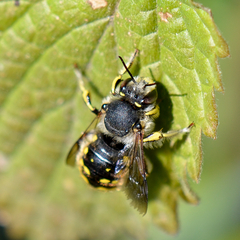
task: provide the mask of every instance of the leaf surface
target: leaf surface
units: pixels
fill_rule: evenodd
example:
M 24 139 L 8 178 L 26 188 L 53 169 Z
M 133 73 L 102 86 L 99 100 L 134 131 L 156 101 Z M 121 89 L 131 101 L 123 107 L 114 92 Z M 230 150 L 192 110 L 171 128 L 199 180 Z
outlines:
M 0 155 L 0 203 L 1 209 L 0 213 L 14 236 L 25 236 L 29 239 L 78 239 L 127 239 L 131 236 L 140 239 L 146 239 L 145 220 L 153 221 L 170 233 L 176 233 L 178 226 L 176 214 L 177 202 L 179 195 L 189 202 L 196 205 L 198 198 L 189 187 L 188 179 L 198 182 L 200 177 L 202 162 L 201 133 L 216 139 L 216 130 L 218 123 L 214 91 L 223 91 L 217 57 L 225 57 L 229 55 L 228 48 L 213 22 L 210 11 L 188 0 L 182 1 L 175 0 L 101 1 L 66 0 L 60 1 L 45 0 L 41 1 L 21 1 L 18 7 L 14 5 L 14 1 L 1 1 L 0 8 Z M 117 55 L 121 55 L 126 62 L 137 48 L 141 51 L 131 71 L 135 74 L 153 77 L 159 82 L 159 93 L 161 114 L 156 123 L 156 130 L 180 129 L 194 122 L 196 126 L 188 136 L 182 136 L 165 143 L 164 147 L 153 152 L 147 151 L 147 155 L 152 162 L 153 170 L 149 177 L 149 194 L 150 200 L 149 215 L 143 219 L 129 205 L 124 195 L 120 192 L 102 193 L 90 188 L 79 178 L 77 170 L 69 169 L 65 164 L 65 158 L 71 146 L 89 124 L 93 116 L 83 103 L 77 84 L 73 65 L 77 63 L 83 74 L 89 81 L 87 87 L 91 91 L 93 105 L 101 107 L 101 98 L 109 93 L 112 81 L 122 67 Z

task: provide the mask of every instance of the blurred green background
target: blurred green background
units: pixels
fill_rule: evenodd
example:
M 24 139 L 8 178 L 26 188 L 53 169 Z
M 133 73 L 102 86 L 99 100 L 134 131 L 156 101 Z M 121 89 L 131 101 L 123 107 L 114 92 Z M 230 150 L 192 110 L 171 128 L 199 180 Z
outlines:
M 199 185 L 193 184 L 193 189 L 199 195 L 201 200 L 199 206 L 191 206 L 181 201 L 179 207 L 180 230 L 177 236 L 170 236 L 165 234 L 156 228 L 152 226 L 149 239 L 174 240 L 240 240 L 240 128 L 239 124 L 240 120 L 240 109 L 239 104 L 240 100 L 240 96 L 239 92 L 240 88 L 240 30 L 239 26 L 240 22 L 240 0 L 201 0 L 200 3 L 212 10 L 212 14 L 216 24 L 222 35 L 229 45 L 231 57 L 227 59 L 219 59 L 222 73 L 222 79 L 225 90 L 225 94 L 216 93 L 217 102 L 219 117 L 219 125 L 218 129 L 217 140 L 209 139 L 203 136 L 203 169 Z

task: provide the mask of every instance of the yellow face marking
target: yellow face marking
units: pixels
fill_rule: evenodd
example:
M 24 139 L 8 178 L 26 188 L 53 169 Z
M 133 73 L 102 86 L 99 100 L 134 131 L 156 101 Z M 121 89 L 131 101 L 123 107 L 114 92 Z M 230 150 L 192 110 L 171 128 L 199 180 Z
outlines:
M 111 170 L 110 168 L 106 168 L 105 171 L 108 172 Z
M 146 77 L 144 79 L 146 83 L 147 81 L 147 84 L 151 84 L 156 82 L 154 81 L 153 80 L 153 79 Z
M 100 179 L 99 181 L 100 183 L 104 183 L 105 184 L 110 183 L 110 180 L 108 179 Z
M 94 159 L 92 159 L 89 161 L 94 162 Z
M 154 132 L 154 133 L 147 137 L 143 139 L 143 142 L 147 142 L 156 141 L 162 138 L 163 137 L 161 132 Z
M 90 175 L 90 170 L 87 168 L 89 167 L 83 166 L 83 170 L 85 174 Z
M 157 106 L 150 111 L 145 113 L 145 115 L 149 116 L 154 115 L 156 115 L 157 118 L 159 114 L 159 107 Z
M 139 103 L 135 102 L 134 104 L 138 107 L 140 108 L 141 106 Z
M 83 150 L 84 154 L 86 155 L 88 152 L 89 148 L 87 147 L 86 146 Z
M 126 95 L 122 92 L 119 93 L 119 94 L 124 97 Z
M 95 134 L 92 139 L 94 143 L 98 138 L 96 134 Z

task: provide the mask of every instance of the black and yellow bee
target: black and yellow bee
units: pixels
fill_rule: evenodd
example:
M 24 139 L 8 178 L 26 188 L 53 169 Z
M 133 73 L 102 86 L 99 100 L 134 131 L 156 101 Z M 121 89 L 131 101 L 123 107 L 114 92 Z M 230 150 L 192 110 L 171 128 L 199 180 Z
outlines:
M 159 116 L 159 108 L 157 104 L 158 95 L 156 86 L 156 82 L 149 78 L 133 77 L 129 70 L 138 51 L 135 52 L 128 64 L 126 65 L 120 56 L 124 68 L 121 74 L 113 80 L 111 94 L 103 99 L 101 110 L 92 106 L 89 92 L 85 88 L 80 71 L 76 69 L 76 73 L 83 96 L 85 102 L 88 107 L 96 116 L 95 120 L 97 121 L 94 129 L 90 130 L 90 126 L 94 124 L 94 120 L 73 146 L 68 155 L 67 160 L 67 164 L 72 165 L 77 165 L 84 179 L 92 186 L 101 189 L 123 189 L 126 193 L 128 198 L 132 200 L 132 204 L 140 213 L 145 214 L 147 210 L 148 198 L 148 187 L 146 178 L 148 173 L 143 148 L 153 144 L 160 146 L 165 138 L 173 137 L 181 133 L 189 133 L 193 123 L 187 127 L 180 130 L 170 131 L 164 134 L 161 130 L 153 133 L 154 123 L 154 119 Z M 131 77 L 123 80 L 122 76 L 126 71 Z

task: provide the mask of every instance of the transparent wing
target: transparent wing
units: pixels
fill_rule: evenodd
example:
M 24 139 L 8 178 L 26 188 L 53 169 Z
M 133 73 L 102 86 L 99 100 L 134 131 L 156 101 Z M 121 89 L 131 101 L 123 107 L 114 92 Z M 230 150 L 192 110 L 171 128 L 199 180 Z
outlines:
M 67 156 L 66 163 L 71 166 L 75 166 L 76 162 L 76 155 L 78 152 L 80 148 L 80 145 L 82 140 L 86 134 L 88 132 L 93 128 L 95 128 L 100 115 L 97 115 L 85 131 L 75 143 L 70 150 Z
M 128 177 L 125 184 L 124 191 L 125 191 L 128 198 L 132 200 L 132 204 L 138 211 L 144 215 L 145 215 L 147 211 L 148 197 L 148 187 L 146 177 L 146 164 L 144 159 L 143 148 L 143 133 L 140 131 L 136 133 L 134 145 L 130 152 L 130 160 Z
M 79 142 L 84 134 L 83 134 L 73 146 L 69 152 L 67 156 L 66 163 L 71 166 L 75 166 L 76 160 L 76 155 L 79 150 Z

